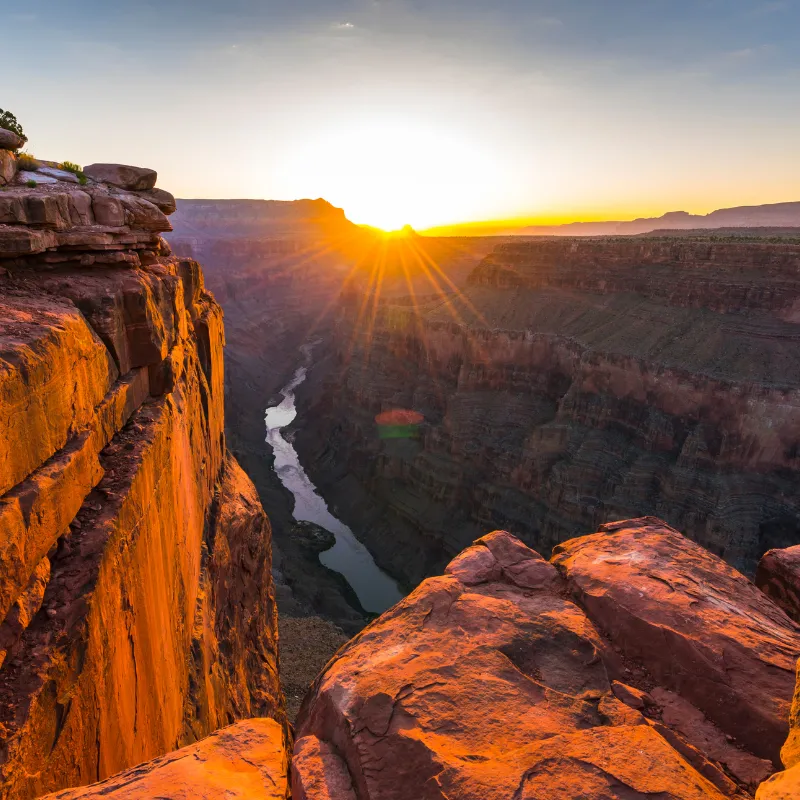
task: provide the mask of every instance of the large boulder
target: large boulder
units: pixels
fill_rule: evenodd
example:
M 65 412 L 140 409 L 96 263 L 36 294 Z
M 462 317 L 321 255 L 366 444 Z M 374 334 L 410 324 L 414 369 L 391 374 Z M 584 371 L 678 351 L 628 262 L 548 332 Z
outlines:
M 84 167 L 83 173 L 95 181 L 109 184 L 128 190 L 149 190 L 154 188 L 157 178 L 157 172 L 150 169 L 118 164 L 98 163 Z
M 663 800 L 711 800 L 744 796 L 725 772 L 660 720 L 657 708 L 643 713 L 619 700 L 611 681 L 627 674 L 624 660 L 607 643 L 579 605 L 566 597 L 566 585 L 554 567 L 506 532 L 496 532 L 479 540 L 451 563 L 445 576 L 429 579 L 342 649 L 315 682 L 300 711 L 292 773 L 293 800 L 357 797 L 361 800 L 570 800 L 630 800 L 657 797 Z M 624 692 L 616 687 L 621 696 L 643 699 L 646 695 L 634 687 Z M 658 653 L 667 661 L 671 654 L 662 647 Z
M 761 559 L 757 569 L 755 581 L 757 586 L 764 592 L 796 622 L 800 623 L 800 545 L 784 549 L 776 549 L 768 551 Z
M 794 623 L 745 577 L 713 555 L 654 517 L 607 524 L 598 533 L 556 546 L 552 561 L 566 580 L 573 595 L 599 629 L 625 657 L 636 661 L 663 687 L 686 699 L 724 732 L 758 756 L 780 765 L 779 753 L 788 731 L 789 708 L 793 691 L 795 664 L 800 653 L 800 627 Z
M 48 800 L 82 800 L 92 798 L 112 800 L 145 800 L 149 798 L 161 798 L 175 800 L 286 800 L 288 793 L 288 759 L 282 726 L 270 719 L 250 719 L 223 729 L 196 743 L 118 774 L 104 781 L 85 787 L 58 792 L 47 796 Z
M 0 127 L 0 149 L 11 150 L 17 150 L 25 144 L 26 139 L 9 130 Z

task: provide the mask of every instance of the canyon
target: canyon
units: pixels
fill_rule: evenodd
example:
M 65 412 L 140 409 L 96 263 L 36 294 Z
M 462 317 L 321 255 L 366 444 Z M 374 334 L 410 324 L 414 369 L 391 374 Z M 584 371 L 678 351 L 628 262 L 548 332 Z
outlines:
M 352 291 L 343 298 L 334 334 L 334 354 L 321 391 L 301 398 L 308 423 L 298 430 L 294 443 L 315 482 L 372 551 L 379 565 L 410 590 L 488 529 L 506 528 L 541 553 L 606 522 L 653 513 L 750 576 L 764 551 L 796 544 L 800 535 L 800 500 L 797 494 L 800 382 L 797 345 L 800 334 L 800 247 L 796 240 L 747 242 L 655 237 L 648 239 L 516 239 L 498 245 L 468 276 L 460 290 L 407 298 Z M 405 438 L 382 438 L 375 417 L 393 409 L 411 409 L 423 419 Z
M 276 475 L 271 449 L 265 446 L 265 409 L 281 400 L 280 390 L 289 383 L 296 369 L 306 363 L 301 347 L 314 345 L 307 381 L 298 389 L 298 404 L 309 394 L 316 396 L 322 387 L 322 378 L 331 362 L 333 334 L 342 294 L 350 287 L 369 287 L 374 263 L 383 264 L 382 291 L 393 296 L 432 291 L 422 269 L 410 269 L 406 262 L 420 260 L 420 254 L 409 255 L 402 239 L 388 242 L 374 231 L 353 225 L 340 210 L 321 200 L 291 202 L 179 200 L 167 238 L 176 253 L 203 261 L 206 284 L 225 310 L 226 345 L 226 429 L 229 446 L 253 480 L 269 513 L 274 534 L 273 555 L 281 620 L 307 620 L 317 633 L 327 627 L 329 640 L 343 641 L 325 622 L 330 622 L 350 636 L 358 632 L 370 617 L 340 574 L 321 566 L 318 552 L 301 541 L 293 514 L 294 500 Z M 493 239 L 426 240 L 426 248 L 447 271 L 448 280 L 461 282 L 495 245 Z M 292 625 L 292 647 L 300 646 L 295 640 L 307 623 L 295 621 Z M 328 648 L 317 654 L 308 653 L 322 667 L 333 651 Z
M 86 167 L 82 184 L 52 164 L 37 183 L 16 171 L 14 151 L 7 149 L 0 197 L 0 798 L 266 798 L 273 800 L 473 800 L 542 799 L 786 800 L 800 786 L 800 572 L 797 473 L 800 468 L 800 244 L 679 237 L 576 239 L 390 237 L 356 226 L 326 201 L 174 201 L 150 170 L 107 163 Z M 332 555 L 346 533 L 369 560 L 356 577 Z M 366 599 L 381 574 L 395 587 L 378 608 Z M 297 493 L 316 491 L 314 512 L 303 515 Z M 292 494 L 286 466 L 308 481 Z

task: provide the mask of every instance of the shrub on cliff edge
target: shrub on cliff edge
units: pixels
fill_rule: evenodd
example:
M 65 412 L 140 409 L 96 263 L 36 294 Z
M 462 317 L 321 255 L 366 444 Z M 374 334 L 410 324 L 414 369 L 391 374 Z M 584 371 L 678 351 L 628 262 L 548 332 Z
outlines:
M 27 140 L 22 127 L 13 113 L 4 110 L 0 107 L 0 127 L 10 131 Z
M 17 166 L 19 170 L 26 171 L 37 171 L 41 165 L 33 156 L 27 153 L 18 154 L 17 161 Z
M 71 172 L 77 176 L 80 185 L 85 185 L 88 183 L 88 179 L 79 165 L 73 162 L 65 161 L 59 165 L 61 169 Z

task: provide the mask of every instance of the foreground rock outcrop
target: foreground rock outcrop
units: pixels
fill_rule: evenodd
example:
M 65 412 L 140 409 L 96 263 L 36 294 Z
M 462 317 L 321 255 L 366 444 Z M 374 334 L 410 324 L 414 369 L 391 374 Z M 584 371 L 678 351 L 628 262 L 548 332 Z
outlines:
M 451 562 L 444 576 L 430 579 L 341 650 L 315 683 L 299 714 L 292 774 L 293 800 L 392 798 L 482 800 L 514 798 L 715 798 L 752 796 L 758 784 L 778 767 L 780 750 L 787 733 L 795 664 L 800 653 L 800 628 L 744 577 L 658 520 L 647 518 L 618 524 L 562 545 L 549 563 L 504 531 L 485 536 Z
M 250 719 L 226 728 L 195 744 L 126 771 L 93 786 L 60 792 L 47 796 L 52 800 L 78 800 L 82 798 L 110 798 L 114 800 L 133 800 L 137 798 L 168 798 L 178 800 L 286 800 L 288 789 L 288 758 L 283 728 L 272 719 Z
M 795 695 L 795 663 L 800 655 L 800 627 L 742 575 L 654 517 L 606 525 L 600 532 L 564 543 L 548 562 L 506 531 L 482 537 L 451 562 L 443 576 L 430 579 L 343 647 L 314 681 L 300 711 L 292 757 L 283 726 L 274 720 L 254 719 L 228 727 L 202 741 L 88 787 L 58 792 L 48 798 L 251 798 L 307 800 L 647 800 L 787 800 L 796 796 L 800 763 L 800 680 Z
M 373 298 L 368 290 L 346 296 L 336 332 L 336 361 L 327 386 L 301 410 L 307 422 L 294 444 L 327 500 L 343 510 L 343 520 L 361 533 L 381 566 L 409 586 L 441 570 L 446 562 L 488 528 L 508 528 L 541 552 L 606 522 L 654 513 L 749 576 L 766 550 L 796 545 L 800 534 L 800 350 L 800 246 L 797 242 L 606 239 L 520 240 L 498 246 L 472 273 L 460 292 L 433 291 L 406 298 Z M 425 418 L 405 439 L 381 438 L 375 418 L 390 409 L 413 410 Z
M 0 797 L 27 798 L 68 786 L 92 782 L 188 743 L 244 716 L 285 718 L 277 671 L 277 624 L 271 575 L 271 529 L 251 483 L 225 449 L 222 311 L 204 287 L 201 269 L 194 260 L 174 257 L 159 234 L 171 227 L 164 213 L 141 193 L 90 178 L 85 186 L 59 179 L 33 187 L 16 185 L 13 180 L 0 194 L 0 723 Z M 121 174 L 139 175 L 151 192 L 155 174 L 123 168 Z

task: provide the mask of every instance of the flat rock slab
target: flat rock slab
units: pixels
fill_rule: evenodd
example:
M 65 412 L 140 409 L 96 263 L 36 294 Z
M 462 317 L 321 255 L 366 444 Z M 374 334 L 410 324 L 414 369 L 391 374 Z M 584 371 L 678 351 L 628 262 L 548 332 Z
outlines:
M 575 539 L 555 547 L 552 561 L 566 580 L 572 593 L 594 623 L 625 656 L 639 662 L 660 685 L 684 697 L 716 725 L 757 756 L 780 766 L 779 752 L 787 734 L 790 705 L 795 683 L 795 666 L 800 650 L 800 629 L 744 576 L 658 519 L 646 518 L 604 525 L 600 533 Z
M 20 170 L 18 173 L 18 177 L 21 182 L 26 183 L 33 181 L 37 184 L 53 184 L 58 183 L 58 179 L 39 171 L 35 171 Z
M 129 190 L 150 190 L 155 187 L 157 176 L 156 171 L 150 169 L 118 164 L 97 163 L 85 167 L 83 171 L 85 175 L 94 180 Z
M 250 719 L 225 728 L 194 744 L 116 775 L 104 781 L 86 787 L 62 791 L 46 796 L 50 800 L 78 800 L 82 798 L 103 798 L 115 800 L 143 800 L 151 798 L 184 800 L 285 800 L 287 793 L 288 760 L 282 727 L 272 719 Z
M 69 171 L 52 167 L 47 166 L 41 167 L 36 171 L 36 175 L 45 175 L 53 178 L 59 181 L 71 183 L 80 183 L 77 175 Z

